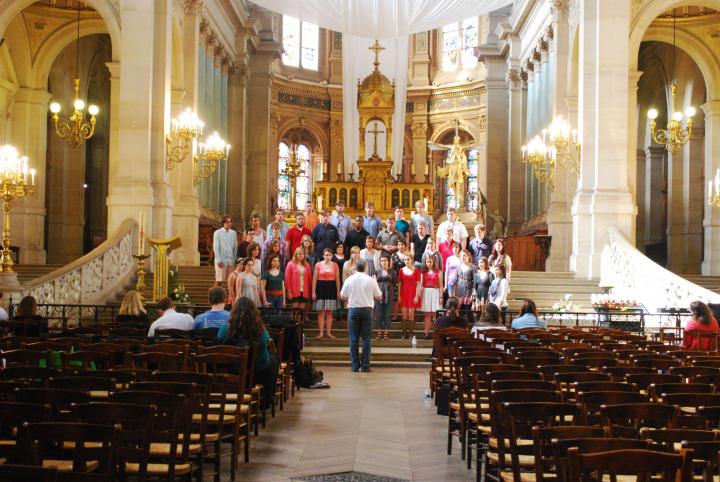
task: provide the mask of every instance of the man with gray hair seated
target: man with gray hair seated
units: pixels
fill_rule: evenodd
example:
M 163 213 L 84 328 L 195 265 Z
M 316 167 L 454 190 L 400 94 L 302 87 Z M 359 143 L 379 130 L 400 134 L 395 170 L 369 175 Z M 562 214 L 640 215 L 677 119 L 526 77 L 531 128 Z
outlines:
M 356 263 L 356 273 L 348 277 L 343 285 L 341 292 L 342 299 L 346 301 L 348 309 L 348 324 L 351 367 L 352 371 L 356 372 L 360 369 L 364 372 L 370 372 L 371 339 L 373 316 L 373 309 L 376 301 L 383 297 L 375 278 L 366 275 L 367 265 L 366 259 L 359 259 Z M 362 340 L 362 360 L 359 359 L 358 344 L 360 336 Z

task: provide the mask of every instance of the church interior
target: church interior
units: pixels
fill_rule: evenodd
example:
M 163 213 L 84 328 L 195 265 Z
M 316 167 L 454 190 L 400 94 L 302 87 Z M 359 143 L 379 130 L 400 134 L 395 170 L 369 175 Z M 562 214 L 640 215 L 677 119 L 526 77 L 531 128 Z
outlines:
M 0 303 L 0 480 L 72 480 L 72 473 L 95 472 L 113 480 L 173 479 L 267 481 L 311 480 L 576 481 L 594 471 L 622 474 L 664 472 L 683 482 L 720 476 L 720 337 L 716 319 L 720 314 L 720 0 L 96 0 L 0 0 L 0 189 L 3 206 Z M 108 404 L 153 399 L 123 392 L 164 391 L 159 382 L 192 385 L 182 412 L 193 416 L 166 441 L 147 442 L 147 460 L 105 463 L 94 447 L 87 465 L 57 463 L 61 450 L 43 460 L 38 443 L 59 422 L 96 424 L 94 435 L 70 431 L 62 436 L 128 443 L 106 418 L 77 415 L 76 404 Z M 256 269 L 255 297 L 277 364 L 272 393 L 254 378 L 257 345 L 214 353 L 217 339 L 176 333 L 146 337 L 150 324 L 169 310 L 197 317 L 214 307 L 210 287 L 224 288 L 231 320 L 251 269 Z M 390 289 L 397 298 L 382 337 L 378 304 L 373 304 L 371 335 L 362 334 L 362 354 L 372 350 L 372 374 L 355 374 L 357 345 L 343 265 L 356 265 L 351 246 L 367 261 L 377 286 L 384 257 L 401 278 Z M 337 292 L 329 305 L 317 305 L 328 223 L 336 230 L 330 256 L 341 245 Z M 270 315 L 269 289 L 274 226 L 281 230 L 277 257 L 283 282 L 277 314 Z M 289 265 L 298 265 L 296 248 L 311 259 L 297 298 L 291 296 Z M 138 295 L 145 326 L 120 322 L 129 292 Z M 311 359 L 331 389 L 309 391 L 300 381 Z M 425 310 L 426 273 L 440 273 L 438 309 Z M 459 300 L 467 326 L 441 328 L 436 320 L 452 317 L 447 299 Z M 227 232 L 226 217 L 231 218 L 233 253 L 223 265 L 218 233 Z M 407 308 L 400 298 L 415 264 L 418 295 Z M 159 433 L 176 400 L 152 410 Z M 29 456 L 1 448 L 25 433 Z M 51 391 L 71 386 L 77 380 L 78 399 L 54 399 Z M 484 258 L 491 298 L 481 297 L 477 280 Z M 438 260 L 430 269 L 423 254 L 428 239 L 434 242 Z M 308 227 L 311 249 L 285 235 Z M 542 325 L 517 329 L 514 321 L 529 314 Z M 497 326 L 484 324 L 488 305 L 497 305 Z M 460 275 L 471 268 L 470 292 L 462 296 Z M 28 298 L 40 332 L 25 318 Z M 236 362 L 243 376 L 219 376 Z M 428 236 L 418 234 L 417 219 L 427 219 Z M 458 275 L 445 265 L 447 256 L 458 259 Z M 357 222 L 361 245 L 347 242 Z M 283 316 L 289 325 L 270 326 L 271 316 Z M 491 300 L 505 281 L 502 302 Z

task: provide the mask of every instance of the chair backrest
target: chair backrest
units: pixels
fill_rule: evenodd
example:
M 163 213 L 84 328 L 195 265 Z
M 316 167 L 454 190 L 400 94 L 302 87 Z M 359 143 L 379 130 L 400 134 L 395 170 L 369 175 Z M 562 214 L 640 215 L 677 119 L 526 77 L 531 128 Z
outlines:
M 625 392 L 637 392 L 639 388 L 635 384 L 624 382 L 598 381 L 589 381 L 585 382 L 575 382 L 573 387 L 575 392 L 596 392 L 600 391 Z
M 662 383 L 658 384 L 651 384 L 648 391 L 652 399 L 659 400 L 664 394 L 687 393 L 713 393 L 715 389 L 715 386 L 711 384 L 701 383 Z
M 578 448 L 574 447 L 568 450 L 569 480 L 573 482 L 584 480 L 586 472 L 594 472 L 600 481 L 603 473 L 631 475 L 637 475 L 639 480 L 643 480 L 651 474 L 663 474 L 661 479 L 665 482 L 692 482 L 692 450 L 681 450 L 680 454 L 670 454 L 651 450 L 635 449 L 616 450 L 605 452 L 582 454 Z
M 608 428 L 612 436 L 638 438 L 641 428 L 675 428 L 680 408 L 672 405 L 655 403 L 624 403 L 626 404 L 603 405 L 600 411 L 603 426 Z
M 667 373 L 680 375 L 684 378 L 692 378 L 699 375 L 703 375 L 716 374 L 720 373 L 720 368 L 716 368 L 707 366 L 683 366 L 679 367 L 671 367 Z
M 218 375 L 222 375 L 225 379 L 228 392 L 233 392 L 241 401 L 247 388 L 248 353 L 248 349 L 242 349 L 232 354 L 220 352 L 207 353 L 195 356 L 195 361 L 201 373 L 210 373 Z M 240 409 L 240 403 L 235 405 Z
M 2 370 L 0 370 L 0 380 L 13 381 L 23 381 L 35 386 L 47 386 L 47 380 L 52 377 L 56 377 L 61 375 L 60 370 L 29 365 L 16 365 L 14 366 L 9 366 Z
M 602 405 L 609 405 L 646 402 L 647 397 L 637 392 L 631 391 L 604 391 L 581 392 L 577 392 L 578 399 L 589 412 L 594 412 L 599 410 Z
M 674 452 L 676 445 L 684 441 L 713 441 L 718 439 L 718 432 L 710 430 L 700 430 L 694 429 L 672 428 L 655 429 L 649 428 L 642 428 L 640 431 L 640 437 L 644 440 L 650 440 L 664 450 L 670 452 Z
M 69 441 L 75 445 L 72 451 L 72 472 L 84 473 L 92 471 L 94 477 L 105 476 L 107 480 L 115 480 L 116 472 L 117 451 L 120 439 L 120 425 L 91 424 L 62 422 L 40 422 L 36 423 L 25 424 L 23 432 L 29 445 L 29 453 L 32 464 L 42 466 L 45 461 L 63 459 L 63 455 L 66 451 L 65 446 Z M 91 470 L 92 463 L 100 463 L 95 470 Z
M 53 389 L 60 389 L 66 387 L 72 387 L 73 390 L 77 390 L 89 393 L 92 392 L 110 392 L 115 391 L 116 387 L 114 382 L 111 378 L 92 376 L 73 376 L 69 377 L 50 378 L 49 382 L 49 387 Z
M 678 360 L 673 358 L 669 359 L 661 358 L 654 357 L 635 361 L 635 366 L 641 367 L 652 368 L 656 370 L 663 371 L 667 371 L 671 368 L 680 366 L 681 362 Z
M 50 409 L 47 405 L 39 404 L 11 402 L 0 402 L 0 457 L 4 459 L 9 463 L 18 464 L 23 464 L 28 463 L 27 454 L 23 451 L 21 446 L 18 442 L 18 435 L 24 423 L 48 421 Z
M 567 373 L 578 373 L 583 372 L 590 373 L 589 367 L 582 366 L 561 364 L 562 365 L 553 364 L 551 365 L 545 365 L 539 368 L 546 380 L 553 380 L 554 374 Z
M 66 421 L 71 420 L 72 408 L 72 404 L 86 403 L 90 402 L 90 394 L 84 391 L 67 389 L 41 388 L 25 388 L 16 390 L 16 401 L 23 403 L 29 403 L 47 405 L 51 407 L 51 419 L 58 421 Z
M 557 388 L 553 382 L 541 380 L 508 379 L 510 380 L 492 380 L 491 390 L 495 391 L 520 389 L 533 390 L 555 391 Z
M 624 381 L 628 375 L 635 374 L 655 374 L 658 372 L 651 368 L 622 365 L 620 366 L 612 367 L 608 367 L 604 368 L 603 372 L 609 375 L 616 381 Z
M 0 464 L 0 482 L 57 482 L 58 478 L 57 470 L 53 469 L 24 465 L 15 465 L 7 464 Z
M 627 376 L 626 379 L 629 383 L 634 383 L 642 390 L 646 390 L 651 384 L 670 383 L 682 383 L 682 376 L 678 375 L 651 373 L 641 373 L 639 374 L 632 374 Z
M 606 435 L 598 437 L 560 437 L 554 438 L 551 442 L 551 447 L 555 466 L 558 473 L 558 480 L 567 481 L 570 479 L 570 472 L 568 460 L 568 451 L 572 448 L 576 448 L 582 453 L 591 453 L 604 452 L 612 450 L 633 449 L 648 449 L 652 447 L 650 442 L 636 439 L 620 438 L 610 438 Z
M 155 369 L 171 371 L 184 371 L 187 367 L 187 357 L 183 351 L 172 351 L 170 352 L 145 352 L 132 355 L 133 368 L 149 370 L 155 370 Z
M 0 358 L 5 359 L 7 366 L 16 365 L 33 365 L 38 366 L 40 362 L 50 360 L 49 352 L 45 350 L 35 350 L 20 348 L 21 349 L 16 349 L 0 352 Z
M 104 368 L 111 368 L 115 366 L 123 366 L 127 364 L 127 358 L 128 346 L 120 343 L 110 342 L 100 342 L 98 343 L 88 344 L 83 347 L 83 351 L 90 351 L 103 353 L 111 356 L 112 366 Z

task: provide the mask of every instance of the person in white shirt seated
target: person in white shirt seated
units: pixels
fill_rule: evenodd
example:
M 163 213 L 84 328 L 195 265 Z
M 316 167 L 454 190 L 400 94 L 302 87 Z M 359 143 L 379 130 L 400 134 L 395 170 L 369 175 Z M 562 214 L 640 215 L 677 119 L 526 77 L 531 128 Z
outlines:
M 184 313 L 178 313 L 175 309 L 174 302 L 168 297 L 164 297 L 158 301 L 158 309 L 161 315 L 158 319 L 151 324 L 147 337 L 154 337 L 156 330 L 173 329 L 188 331 L 193 329 L 194 320 L 191 315 Z
M 9 319 L 9 315 L 5 308 L 2 306 L 0 306 L 0 321 L 8 321 Z M 3 299 L 4 295 L 0 291 L 0 301 Z
M 545 320 L 538 318 L 538 312 L 535 302 L 529 299 L 525 299 L 520 314 L 521 316 L 513 320 L 511 326 L 512 330 L 519 330 L 532 328 L 545 330 L 547 328 Z

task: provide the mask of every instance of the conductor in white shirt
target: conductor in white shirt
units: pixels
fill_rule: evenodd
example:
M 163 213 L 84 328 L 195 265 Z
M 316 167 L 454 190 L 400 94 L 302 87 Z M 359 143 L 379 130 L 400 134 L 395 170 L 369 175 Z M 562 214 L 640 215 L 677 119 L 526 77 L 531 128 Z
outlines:
M 194 320 L 191 315 L 184 313 L 178 313 L 175 309 L 174 302 L 168 297 L 158 300 L 158 309 L 161 315 L 158 319 L 151 324 L 147 337 L 154 337 L 157 329 L 174 329 L 188 331 L 193 329 Z
M 370 372 L 371 341 L 374 302 L 381 299 L 382 294 L 375 278 L 366 275 L 367 261 L 360 258 L 356 263 L 357 272 L 346 279 L 341 291 L 341 298 L 347 302 L 348 310 L 348 322 L 351 368 L 354 373 L 360 369 L 365 372 Z M 360 336 L 362 340 L 362 359 L 360 359 L 358 351 L 358 344 Z

